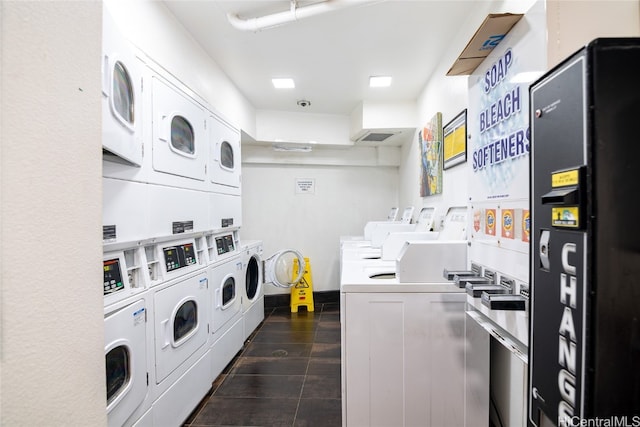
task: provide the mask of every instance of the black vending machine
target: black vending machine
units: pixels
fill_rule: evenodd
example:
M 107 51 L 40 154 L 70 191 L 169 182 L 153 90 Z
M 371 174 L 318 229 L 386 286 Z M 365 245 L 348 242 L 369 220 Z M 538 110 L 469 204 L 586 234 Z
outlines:
M 640 425 L 640 39 L 596 39 L 558 65 L 530 87 L 531 165 L 531 184 L 530 195 L 532 226 L 530 278 L 529 395 L 528 415 L 529 425 L 541 426 L 620 425 Z

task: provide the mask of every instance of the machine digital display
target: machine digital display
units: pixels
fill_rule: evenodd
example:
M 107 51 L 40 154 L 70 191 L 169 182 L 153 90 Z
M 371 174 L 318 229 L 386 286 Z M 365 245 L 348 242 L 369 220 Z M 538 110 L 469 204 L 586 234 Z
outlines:
M 233 240 L 233 236 L 230 234 L 216 238 L 216 243 L 217 251 L 218 255 L 226 254 L 235 250 L 234 242 Z
M 107 260 L 103 261 L 104 285 L 104 296 L 108 295 L 113 294 L 124 289 L 124 283 L 123 283 L 119 259 L 115 259 Z
M 165 263 L 167 272 L 173 271 L 178 269 L 196 264 L 197 260 L 192 242 L 187 244 L 163 248 Z

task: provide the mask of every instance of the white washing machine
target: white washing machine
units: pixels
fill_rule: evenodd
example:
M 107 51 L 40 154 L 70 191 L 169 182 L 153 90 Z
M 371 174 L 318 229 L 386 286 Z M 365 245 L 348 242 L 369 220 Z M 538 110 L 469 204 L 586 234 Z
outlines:
M 154 318 L 156 345 L 156 382 L 161 383 L 175 370 L 199 349 L 206 345 L 208 337 L 207 327 L 208 323 L 208 292 L 206 272 L 202 271 L 183 278 L 177 279 L 155 289 L 154 296 Z
M 210 147 L 209 166 L 211 186 L 211 191 L 221 193 L 239 195 L 241 194 L 241 143 L 240 132 L 215 115 L 209 117 Z
M 233 319 L 241 317 L 242 309 L 241 301 L 242 293 L 241 287 L 243 283 L 242 274 L 242 262 L 238 249 L 234 248 L 235 255 L 211 266 L 209 270 L 210 274 L 210 281 L 212 289 L 212 307 L 213 313 L 211 330 L 214 335 L 227 326 Z
M 189 95 L 175 84 L 152 70 L 150 79 L 151 99 L 151 117 L 152 127 L 151 150 L 152 166 L 149 172 L 148 182 L 152 183 L 196 190 L 206 191 L 208 186 L 206 168 L 209 150 L 208 133 L 206 129 L 207 114 L 202 106 L 195 100 L 194 96 Z
M 154 370 L 153 411 L 156 419 L 157 413 L 175 415 L 162 421 L 167 424 L 180 424 L 197 405 L 212 384 L 208 346 L 210 314 L 210 294 L 209 281 L 206 268 L 198 261 L 201 254 L 197 249 L 194 237 L 158 243 L 155 248 L 156 258 L 159 262 L 161 281 L 150 289 L 153 303 L 153 312 L 152 316 L 154 341 L 153 351 L 154 359 Z M 192 390 L 185 396 L 185 388 Z
M 210 336 L 211 340 L 211 367 L 214 380 L 242 348 L 244 341 L 244 321 L 241 303 L 243 279 L 242 272 L 242 261 L 237 238 L 238 230 L 224 230 L 206 236 L 206 243 L 208 250 L 210 263 L 208 269 L 211 287 L 211 307 L 212 305 Z
M 242 249 L 242 260 L 244 284 L 242 291 L 242 310 L 244 321 L 244 339 L 246 340 L 256 329 L 264 319 L 264 284 L 262 272 L 263 241 L 241 241 L 240 245 Z
M 147 399 L 149 389 L 147 379 L 147 325 L 146 321 L 148 309 L 147 296 L 143 283 L 135 283 L 141 271 L 136 261 L 139 250 L 131 250 L 106 253 L 103 258 L 105 335 L 105 373 L 107 394 L 106 398 L 108 426 L 132 425 L 150 406 L 151 400 Z
M 103 6 L 102 68 L 102 133 L 103 147 L 106 156 L 114 160 L 138 167 L 142 166 L 142 99 L 141 95 L 142 83 L 141 65 L 128 42 L 123 38 L 107 8 Z
M 143 412 L 148 390 L 147 379 L 146 324 L 145 320 L 146 316 L 147 304 L 143 297 L 124 304 L 120 307 L 105 311 L 105 352 L 108 426 L 121 426 L 136 421 L 136 413 Z

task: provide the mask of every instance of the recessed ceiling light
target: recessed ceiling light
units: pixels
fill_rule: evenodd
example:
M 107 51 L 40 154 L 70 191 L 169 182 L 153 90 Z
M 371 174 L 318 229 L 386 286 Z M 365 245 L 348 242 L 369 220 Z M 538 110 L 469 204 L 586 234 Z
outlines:
M 390 87 L 392 78 L 389 76 L 371 76 L 369 86 L 372 87 Z
M 274 87 L 278 89 L 284 89 L 295 88 L 295 84 L 292 78 L 273 78 L 272 81 Z

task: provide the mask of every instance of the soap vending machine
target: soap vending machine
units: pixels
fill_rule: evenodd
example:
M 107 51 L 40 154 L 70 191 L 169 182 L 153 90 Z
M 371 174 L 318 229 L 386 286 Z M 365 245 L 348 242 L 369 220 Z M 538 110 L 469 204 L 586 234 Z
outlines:
M 586 422 L 626 422 L 612 425 L 640 425 L 640 39 L 596 39 L 554 68 L 530 87 L 531 163 L 531 203 L 532 223 L 529 364 L 529 425 L 548 425 L 571 426 Z

